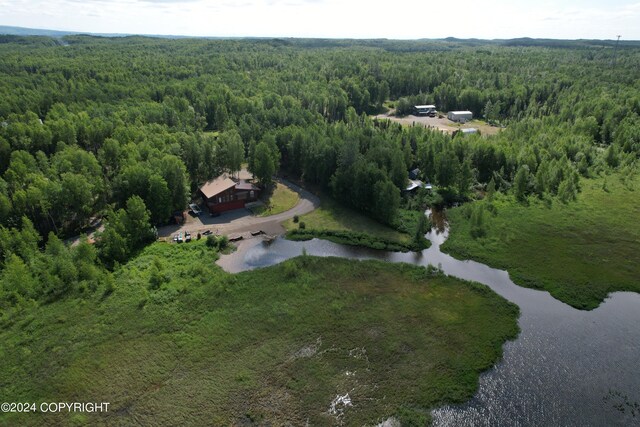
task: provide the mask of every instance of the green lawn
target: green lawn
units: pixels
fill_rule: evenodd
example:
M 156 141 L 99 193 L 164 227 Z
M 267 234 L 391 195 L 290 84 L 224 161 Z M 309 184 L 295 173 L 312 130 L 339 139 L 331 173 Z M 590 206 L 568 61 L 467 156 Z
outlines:
M 503 343 L 517 334 L 517 308 L 483 286 L 468 283 L 419 267 L 370 261 L 362 262 L 302 256 L 270 268 L 233 275 L 225 273 L 214 264 L 216 253 L 201 241 L 180 245 L 156 243 L 115 273 L 116 291 L 104 297 L 100 291 L 83 299 L 67 299 L 28 310 L 0 331 L 0 393 L 5 401 L 27 402 L 58 401 L 75 402 L 103 401 L 111 403 L 110 412 L 101 415 L 65 414 L 0 414 L 0 425 L 305 425 L 335 425 L 339 422 L 329 413 L 330 403 L 339 395 L 349 393 L 353 406 L 344 408 L 343 425 L 372 425 L 394 414 L 405 420 L 428 421 L 429 408 L 448 402 L 461 402 L 473 396 L 480 372 L 492 366 L 501 355 Z M 152 269 L 163 278 L 160 288 L 152 290 L 149 285 Z
M 299 194 L 280 183 L 277 183 L 276 185 L 265 198 L 265 205 L 257 206 L 251 210 L 255 215 L 263 217 L 278 214 L 286 211 L 294 207 L 299 202 Z
M 300 228 L 300 222 L 305 224 L 304 235 L 313 236 L 335 241 L 339 243 L 371 246 L 366 244 L 367 237 L 380 241 L 388 242 L 387 246 L 397 244 L 398 248 L 390 248 L 398 250 L 408 250 L 412 242 L 411 235 L 401 232 L 379 222 L 341 204 L 328 196 L 322 196 L 320 207 L 309 213 L 299 217 L 299 222 L 295 223 L 293 219 L 287 220 L 283 225 L 291 234 Z M 344 236 L 337 238 L 333 234 Z M 326 233 L 328 232 L 344 232 L 342 233 Z
M 603 190 L 604 179 L 582 180 L 582 189 L 577 202 L 564 205 L 557 201 L 549 208 L 539 201 L 532 200 L 529 207 L 516 203 L 512 198 L 500 197 L 494 203 L 497 209 L 497 215 L 486 214 L 487 236 L 476 240 L 471 238 L 468 218 L 469 206 L 452 209 L 448 214 L 451 226 L 450 236 L 442 249 L 459 258 L 472 258 L 499 268 L 507 269 L 515 282 L 521 285 L 548 290 L 553 296 L 577 308 L 590 309 L 597 307 L 610 292 L 621 290 L 640 291 L 640 179 L 635 178 L 635 190 L 631 190 L 622 184 L 618 176 L 609 176 L 606 180 L 607 191 Z

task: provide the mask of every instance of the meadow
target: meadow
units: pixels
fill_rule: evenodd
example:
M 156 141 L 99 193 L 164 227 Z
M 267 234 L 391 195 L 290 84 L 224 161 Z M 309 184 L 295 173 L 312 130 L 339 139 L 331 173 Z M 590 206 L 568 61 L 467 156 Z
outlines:
M 464 402 L 477 389 L 479 373 L 489 368 L 502 356 L 502 343 L 517 336 L 518 309 L 485 287 L 444 276 L 436 270 L 405 265 L 302 256 L 270 268 L 230 275 L 214 264 L 218 252 L 200 241 L 181 245 L 155 243 L 114 273 L 116 286 L 111 292 L 99 292 L 84 299 L 64 299 L 28 310 L 2 326 L 0 353 L 4 366 L 0 373 L 0 394 L 7 400 L 30 402 L 55 401 L 104 401 L 112 404 L 107 414 L 0 414 L 1 425 L 268 425 L 336 425 L 371 425 L 393 416 L 408 424 L 429 422 L 429 408 L 449 402 Z M 349 402 L 337 398 L 348 394 Z
M 498 268 L 506 269 L 516 284 L 549 291 L 554 297 L 578 309 L 592 309 L 597 307 L 612 291 L 640 291 L 640 207 L 637 202 L 640 178 L 615 174 L 610 176 L 581 180 L 582 191 L 575 202 L 565 204 L 554 199 L 550 204 L 531 196 L 526 203 L 517 202 L 512 196 L 497 195 L 491 202 L 486 200 L 450 210 L 447 215 L 451 226 L 449 237 L 442 249 L 460 259 L 474 259 Z M 472 237 L 470 215 L 479 206 L 483 206 L 485 237 Z
M 394 222 L 394 227 L 383 224 L 344 205 L 325 194 L 321 194 L 321 205 L 313 211 L 298 218 L 287 220 L 283 224 L 287 232 L 286 238 L 293 240 L 308 240 L 312 238 L 320 238 L 332 241 L 336 243 L 397 251 L 419 250 L 428 246 L 428 241 L 421 239 L 416 241 L 414 234 L 418 226 L 421 213 L 417 211 L 399 210 L 398 215 Z

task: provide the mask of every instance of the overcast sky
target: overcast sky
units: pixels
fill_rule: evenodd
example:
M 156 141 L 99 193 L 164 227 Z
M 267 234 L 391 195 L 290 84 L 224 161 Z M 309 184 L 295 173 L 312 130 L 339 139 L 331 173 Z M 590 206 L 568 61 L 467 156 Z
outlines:
M 623 40 L 640 40 L 640 0 L 446 0 L 221 0 L 0 0 L 0 25 L 89 32 L 211 36 L 319 37 L 344 38 L 389 38 L 402 39 L 455 37 L 464 38 L 503 38 L 526 37 L 576 39 L 580 38 L 613 39 L 620 33 Z

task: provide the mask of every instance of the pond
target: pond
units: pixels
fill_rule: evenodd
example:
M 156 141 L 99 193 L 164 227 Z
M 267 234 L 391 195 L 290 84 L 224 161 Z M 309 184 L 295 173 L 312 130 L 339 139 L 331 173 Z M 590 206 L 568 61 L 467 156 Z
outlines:
M 431 247 L 419 253 L 403 253 L 374 250 L 343 245 L 316 239 L 304 242 L 294 242 L 279 237 L 269 245 L 256 238 L 240 243 L 236 252 L 222 257 L 218 263 L 227 271 L 236 272 L 273 265 L 302 254 L 303 248 L 311 256 L 334 256 L 353 259 L 376 259 L 393 262 L 438 266 L 448 275 L 485 284 L 502 296 L 520 307 L 521 315 L 519 322 L 521 332 L 516 340 L 505 343 L 503 359 L 481 376 L 479 389 L 474 397 L 464 405 L 442 407 L 433 411 L 434 426 L 575 425 L 585 426 L 616 425 L 640 425 L 640 294 L 621 292 L 613 294 L 592 312 L 577 310 L 551 297 L 549 293 L 517 286 L 510 279 L 506 271 L 494 269 L 474 261 L 460 261 L 440 251 L 440 245 L 446 240 L 448 229 L 442 225 L 433 229 L 426 236 L 432 243 Z

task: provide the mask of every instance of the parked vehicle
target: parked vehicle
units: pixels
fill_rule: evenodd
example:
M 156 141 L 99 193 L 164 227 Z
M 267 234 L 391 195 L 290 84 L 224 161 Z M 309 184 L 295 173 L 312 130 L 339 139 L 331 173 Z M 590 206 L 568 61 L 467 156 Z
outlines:
M 186 242 L 190 242 L 192 239 L 191 234 L 189 232 L 185 232 L 185 240 Z
M 207 236 L 212 234 L 214 233 L 210 230 L 207 230 L 203 232 L 202 235 Z
M 178 233 L 177 239 L 177 243 L 183 243 L 184 239 L 183 241 L 183 235 L 181 231 L 180 233 Z
M 199 216 L 202 212 L 198 206 L 197 204 L 193 203 L 189 205 L 190 210 L 195 216 Z

